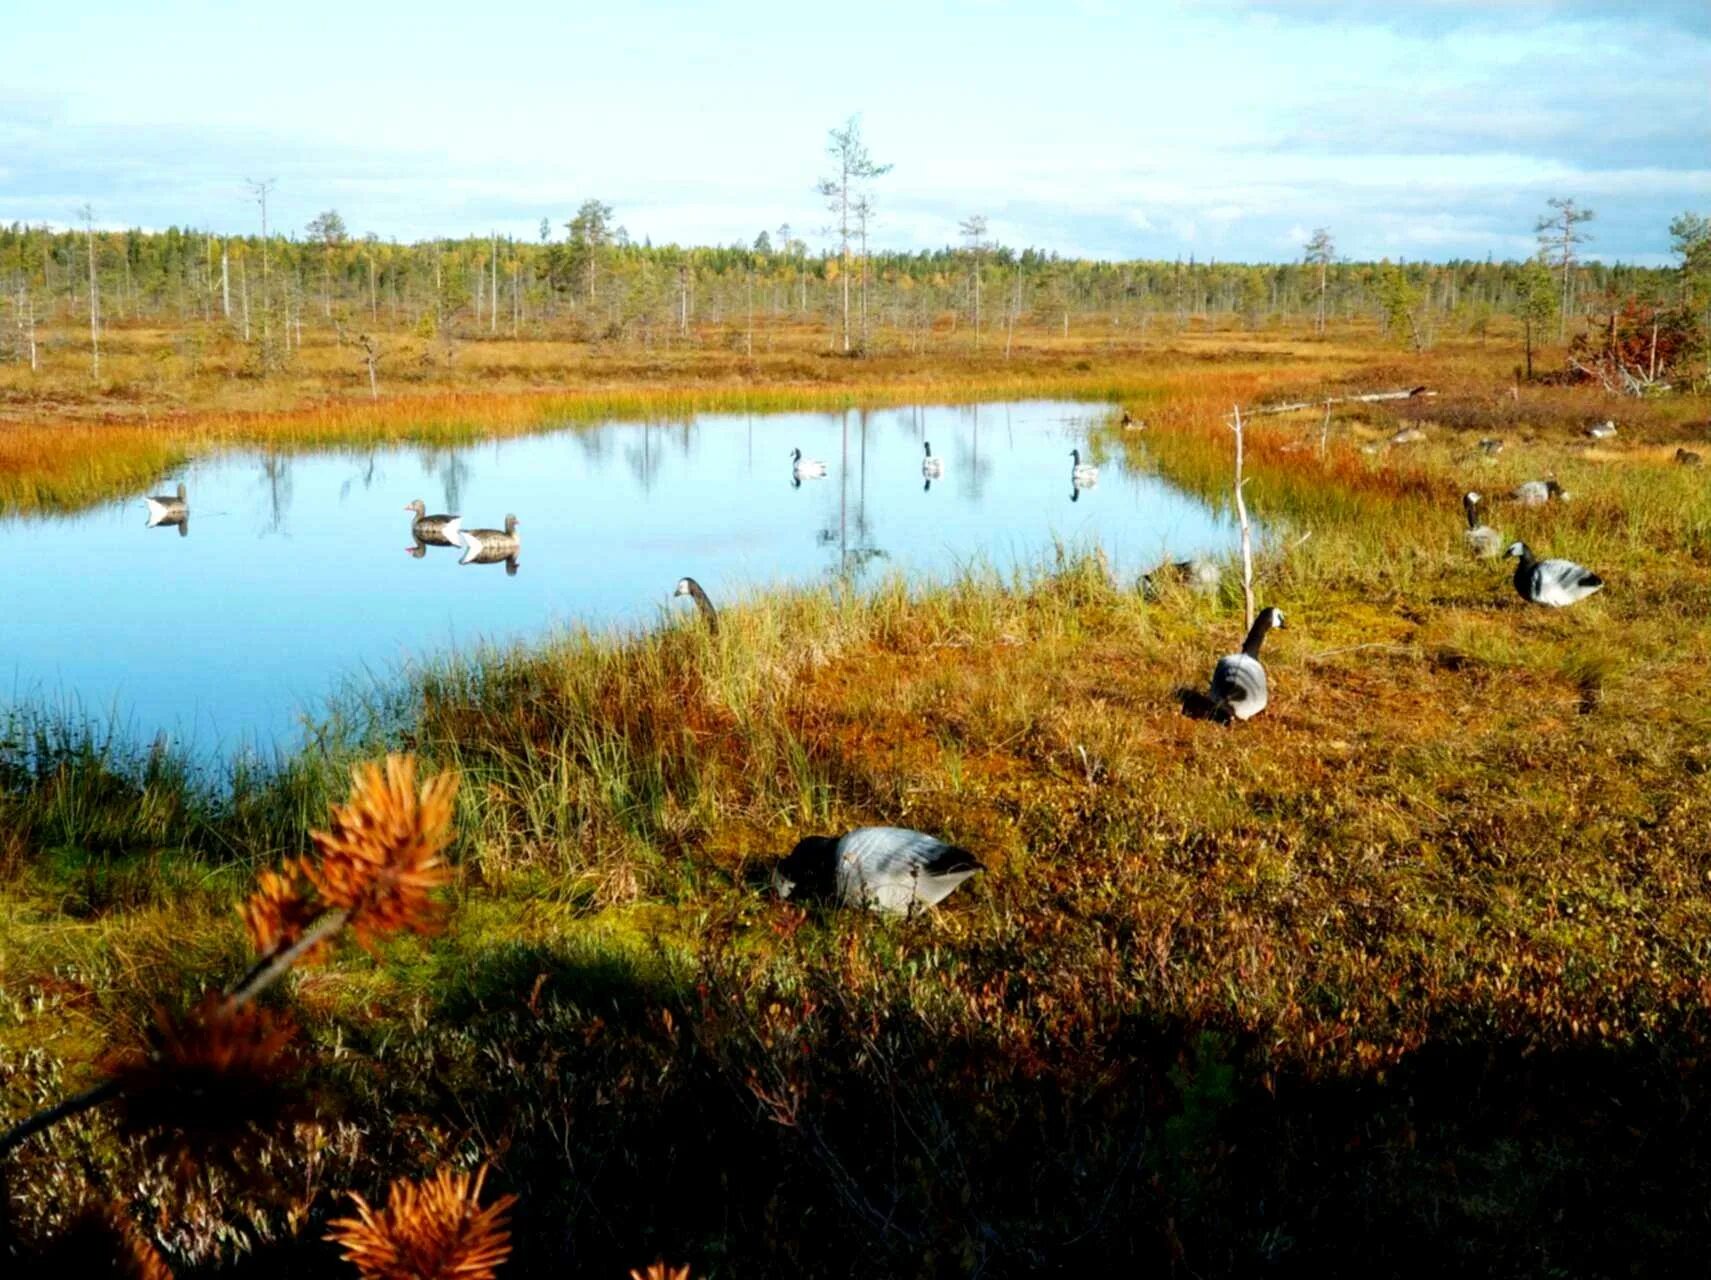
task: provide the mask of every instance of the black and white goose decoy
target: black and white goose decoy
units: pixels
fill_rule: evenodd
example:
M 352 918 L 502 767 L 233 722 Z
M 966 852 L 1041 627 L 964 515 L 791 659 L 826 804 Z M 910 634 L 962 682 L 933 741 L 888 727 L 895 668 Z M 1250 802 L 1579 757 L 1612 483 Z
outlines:
M 406 505 L 405 510 L 413 513 L 412 534 L 418 544 L 455 547 L 461 545 L 461 516 L 444 514 L 427 515 L 424 501 L 418 499 Z
M 148 513 L 146 527 L 176 527 L 180 537 L 187 536 L 189 512 L 186 487 L 183 482 L 179 482 L 174 495 L 159 495 L 149 496 L 144 499 Z
M 1529 480 L 1517 486 L 1510 495 L 1513 500 L 1525 506 L 1542 506 L 1553 500 L 1561 502 L 1568 501 L 1570 495 L 1562 489 L 1558 482 L 1553 478 L 1544 480 Z
M 792 448 L 792 485 L 798 488 L 803 479 L 815 479 L 824 477 L 829 473 L 826 465 L 822 460 L 803 458 L 800 448 Z
M 459 563 L 463 565 L 506 562 L 508 574 L 514 574 L 520 550 L 520 538 L 516 531 L 519 523 L 514 514 L 507 514 L 503 529 L 489 529 L 460 530 L 465 552 Z
M 1525 543 L 1517 541 L 1508 547 L 1506 555 L 1519 561 L 1513 577 L 1513 583 L 1518 594 L 1528 602 L 1556 607 L 1569 606 L 1601 590 L 1605 584 L 1598 575 L 1578 564 L 1564 559 L 1537 560 Z
M 1072 461 L 1072 485 L 1078 489 L 1091 487 L 1097 484 L 1098 478 L 1098 469 L 1096 465 L 1082 463 L 1078 448 L 1071 451 Z
M 922 473 L 924 478 L 928 480 L 943 478 L 943 460 L 932 455 L 930 441 L 924 441 L 924 458 L 922 464 Z
M 1498 531 L 1479 520 L 1478 506 L 1483 499 L 1479 493 L 1470 491 L 1464 494 L 1463 502 L 1467 523 L 1464 539 L 1470 550 L 1480 558 L 1494 558 L 1500 555 L 1503 549 L 1502 535 Z
M 1157 599 L 1165 583 L 1177 584 L 1197 594 L 1208 595 L 1216 594 L 1221 584 L 1222 570 L 1216 561 L 1197 557 L 1181 561 L 1166 561 L 1141 576 L 1140 586 L 1142 595 L 1149 599 Z
M 1280 610 L 1268 606 L 1260 611 L 1246 637 L 1240 652 L 1222 657 L 1216 665 L 1209 688 L 1212 718 L 1226 724 L 1231 719 L 1246 720 L 1264 710 L 1268 703 L 1268 685 L 1265 671 L 1258 658 L 1266 635 L 1273 629 L 1285 629 L 1284 616 Z
M 815 836 L 802 839 L 774 869 L 771 883 L 780 897 L 820 897 L 842 906 L 865 907 L 889 915 L 907 915 L 937 904 L 984 866 L 968 851 L 914 830 L 892 827 L 868 827 L 854 830 L 841 837 Z
M 673 594 L 674 598 L 684 596 L 691 597 L 711 633 L 717 634 L 719 625 L 717 612 L 704 590 L 696 580 L 690 577 L 684 577 L 679 579 Z

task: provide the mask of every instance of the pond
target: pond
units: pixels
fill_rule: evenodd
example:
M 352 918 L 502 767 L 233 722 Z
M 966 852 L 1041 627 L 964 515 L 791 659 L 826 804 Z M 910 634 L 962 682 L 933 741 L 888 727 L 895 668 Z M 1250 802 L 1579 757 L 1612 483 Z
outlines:
M 338 687 L 394 679 L 410 661 L 582 624 L 594 628 L 646 624 L 690 602 L 670 599 L 679 576 L 694 575 L 717 603 L 757 587 L 824 580 L 828 574 L 947 576 L 965 565 L 1035 563 L 1055 539 L 1103 546 L 1126 578 L 1164 557 L 1226 551 L 1234 537 L 1228 521 L 1113 450 L 1090 460 L 1090 441 L 1107 410 L 1083 403 L 1029 402 L 821 414 L 709 415 L 682 424 L 615 422 L 453 448 L 413 446 L 297 454 L 217 453 L 163 478 L 149 492 L 171 496 L 184 483 L 188 519 L 136 496 L 63 517 L 0 520 L 0 700 L 109 722 L 145 742 L 159 731 L 198 754 L 292 745 Z M 514 512 L 522 547 L 511 561 L 463 564 L 461 548 L 417 545 L 405 505 L 418 498 L 433 512 L 460 513 L 464 529 L 499 526 Z M 1100 466 L 1091 488 L 1073 483 L 1071 449 Z M 794 475 L 792 449 L 826 465 L 822 479 Z M 938 479 L 923 475 L 924 443 L 943 464 Z

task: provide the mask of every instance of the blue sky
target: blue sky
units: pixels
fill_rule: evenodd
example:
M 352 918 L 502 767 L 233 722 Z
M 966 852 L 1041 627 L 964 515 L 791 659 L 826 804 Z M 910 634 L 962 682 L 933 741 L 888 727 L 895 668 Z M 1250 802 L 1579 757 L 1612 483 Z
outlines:
M 92 0 L 78 5 L 12 4 L 4 25 L 13 56 L 0 83 L 0 221 L 65 222 L 88 200 L 103 224 L 253 229 L 243 178 L 278 178 L 272 222 L 296 232 L 321 209 L 338 208 L 353 231 L 403 239 L 494 230 L 534 237 L 543 215 L 561 227 L 582 198 L 601 197 L 636 238 L 725 243 L 787 222 L 818 249 L 828 217 L 814 193 L 828 127 L 857 111 L 875 157 L 896 167 L 876 184 L 879 244 L 911 249 L 953 242 L 957 219 L 982 211 L 1002 242 L 1098 256 L 1290 260 L 1315 225 L 1327 225 L 1349 258 L 1524 257 L 1547 196 L 1569 194 L 1597 211 L 1589 253 L 1644 264 L 1669 262 L 1667 221 L 1685 208 L 1711 212 L 1711 3 L 1448 0 L 1154 3 L 1107 0 L 987 0 L 817 8 L 759 0 L 736 3 L 323 3 L 232 4 Z

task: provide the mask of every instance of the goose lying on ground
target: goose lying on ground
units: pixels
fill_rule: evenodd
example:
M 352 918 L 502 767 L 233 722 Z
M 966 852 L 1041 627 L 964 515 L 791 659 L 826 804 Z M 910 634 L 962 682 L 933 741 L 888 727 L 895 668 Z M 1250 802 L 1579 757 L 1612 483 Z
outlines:
M 923 441 L 925 454 L 922 465 L 922 474 L 928 480 L 941 478 L 943 474 L 943 460 L 932 455 L 930 441 Z
M 688 596 L 692 598 L 710 632 L 718 633 L 718 614 L 704 590 L 696 580 L 690 577 L 684 577 L 679 580 L 673 593 L 674 597 Z
M 1524 542 L 1515 542 L 1509 546 L 1505 555 L 1520 560 L 1512 579 L 1518 594 L 1528 602 L 1558 607 L 1571 605 L 1602 589 L 1605 584 L 1599 576 L 1576 563 L 1563 559 L 1537 560 Z
M 1482 500 L 1481 494 L 1470 491 L 1464 494 L 1463 502 L 1467 523 L 1463 538 L 1472 552 L 1483 558 L 1494 558 L 1501 554 L 1503 547 L 1502 536 L 1497 530 L 1480 522 L 1478 512 L 1478 505 Z
M 519 522 L 514 514 L 507 514 L 503 529 L 485 529 L 461 530 L 465 553 L 459 564 L 485 564 L 513 560 L 520 552 L 520 538 L 516 532 Z
M 1227 724 L 1231 718 L 1246 720 L 1264 710 L 1268 703 L 1268 685 L 1265 671 L 1259 660 L 1259 652 L 1269 630 L 1286 628 L 1282 611 L 1268 606 L 1257 616 L 1245 639 L 1241 652 L 1222 657 L 1216 665 L 1209 688 L 1212 718 Z
M 1675 462 L 1680 465 L 1697 467 L 1703 465 L 1703 460 L 1700 454 L 1679 446 L 1674 456 Z
M 793 448 L 792 453 L 792 476 L 794 482 L 799 483 L 802 479 L 823 478 L 829 473 L 824 461 L 803 458 L 799 448 Z
M 188 510 L 186 486 L 180 481 L 174 495 L 161 495 L 149 496 L 144 499 L 148 513 L 146 527 L 176 526 L 181 537 L 188 534 Z
M 1606 420 L 1600 423 L 1592 425 L 1586 428 L 1584 433 L 1588 438 L 1599 440 L 1613 437 L 1618 434 L 1618 429 L 1612 420 Z
M 461 516 L 442 514 L 427 515 L 424 501 L 417 499 L 403 509 L 414 513 L 412 532 L 417 542 L 422 544 L 442 546 L 461 546 Z
M 1544 505 L 1552 500 L 1567 501 L 1570 495 L 1563 490 L 1555 479 L 1525 481 L 1516 487 L 1510 495 L 1513 500 L 1525 506 L 1535 506 Z
M 845 906 L 867 907 L 886 914 L 908 914 L 933 906 L 984 867 L 970 852 L 917 831 L 892 827 L 866 827 L 839 837 L 805 837 L 773 871 L 772 884 L 779 897 L 821 897 Z
M 1141 593 L 1147 598 L 1156 600 L 1164 583 L 1177 583 L 1198 594 L 1215 594 L 1221 583 L 1221 569 L 1217 562 L 1199 557 L 1181 561 L 1166 561 L 1141 576 Z
M 1417 427 L 1407 427 L 1397 431 L 1389 439 L 1390 445 L 1397 446 L 1422 442 L 1427 439 L 1426 432 Z
M 1078 488 L 1090 487 L 1096 484 L 1098 480 L 1098 467 L 1091 464 L 1083 464 L 1080 459 L 1079 449 L 1072 449 L 1072 484 Z

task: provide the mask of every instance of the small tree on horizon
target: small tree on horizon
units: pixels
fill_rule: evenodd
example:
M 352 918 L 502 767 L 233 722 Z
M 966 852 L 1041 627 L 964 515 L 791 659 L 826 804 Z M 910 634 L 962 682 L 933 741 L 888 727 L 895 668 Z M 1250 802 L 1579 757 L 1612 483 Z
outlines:
M 837 167 L 835 173 L 820 180 L 816 188 L 837 220 L 835 228 L 838 236 L 841 285 L 842 349 L 847 355 L 851 350 L 850 319 L 849 264 L 852 220 L 872 218 L 871 196 L 860 189 L 860 184 L 888 173 L 893 166 L 874 162 L 861 135 L 859 117 L 851 115 L 843 127 L 830 130 L 827 153 Z
M 1592 238 L 1576 228 L 1596 217 L 1593 210 L 1579 207 L 1573 198 L 1552 197 L 1547 202 L 1553 212 L 1538 217 L 1535 226 L 1541 257 L 1561 274 L 1561 291 L 1559 317 L 1559 341 L 1566 337 L 1566 326 L 1571 304 L 1572 271 L 1579 261 L 1577 246 Z
M 1328 277 L 1328 267 L 1334 259 L 1335 250 L 1332 236 L 1325 227 L 1316 228 L 1304 249 L 1306 263 L 1318 266 L 1318 297 L 1316 321 L 1316 333 L 1324 334 L 1326 326 L 1325 314 Z

